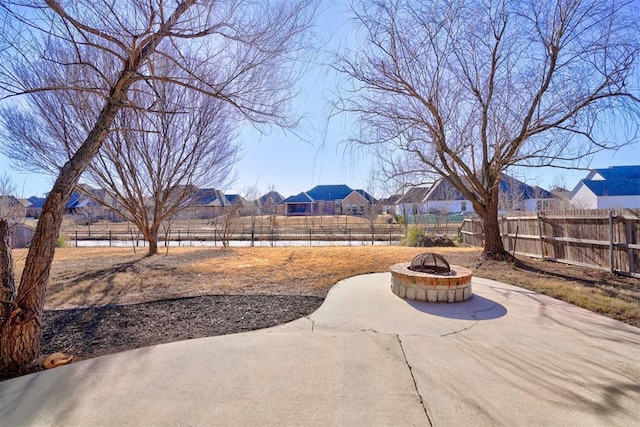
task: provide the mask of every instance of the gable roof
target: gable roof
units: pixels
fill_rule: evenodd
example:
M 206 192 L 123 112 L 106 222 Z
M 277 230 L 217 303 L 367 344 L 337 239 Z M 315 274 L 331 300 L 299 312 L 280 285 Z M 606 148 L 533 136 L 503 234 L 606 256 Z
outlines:
M 629 179 L 640 179 L 640 164 L 635 166 L 612 166 L 608 168 L 600 169 L 594 169 L 594 173 L 595 172 L 600 175 L 606 180 Z
M 46 200 L 47 199 L 34 196 L 32 196 L 27 199 L 31 204 L 31 207 L 34 208 L 42 208 Z
M 522 200 L 533 199 L 548 199 L 556 197 L 552 193 L 537 186 L 533 187 L 503 173 L 500 183 L 500 191 L 507 194 L 517 194 Z
M 597 196 L 603 197 L 608 196 L 621 196 L 640 195 L 640 179 L 608 179 L 606 180 L 581 180 L 582 183 Z
M 260 205 L 263 205 L 267 203 L 268 203 L 270 199 L 272 204 L 278 204 L 282 203 L 284 199 L 282 195 L 279 193 L 275 191 L 270 191 L 259 198 L 258 201 Z
M 586 186 L 592 193 L 598 197 L 615 196 L 636 196 L 640 195 L 640 166 L 610 166 L 612 167 L 601 169 L 594 169 L 583 179 L 579 182 L 571 192 L 569 198 L 574 198 L 582 186 Z
M 360 189 L 353 190 L 361 195 L 370 203 L 376 203 L 376 199 L 370 194 L 364 190 Z
M 381 199 L 379 201 L 380 203 L 386 205 L 393 205 L 399 202 L 401 195 L 395 194 L 388 197 L 389 198 Z
M 313 203 L 314 201 L 306 192 L 302 192 L 298 194 L 287 198 L 282 202 L 284 203 Z
M 441 179 L 436 181 L 430 189 L 425 199 L 432 200 L 466 200 L 462 193 L 455 189 L 451 183 L 448 179 Z
M 78 208 L 82 197 L 79 193 L 74 191 L 71 195 L 66 205 L 66 209 Z
M 220 191 L 213 188 L 204 188 L 196 191 L 193 195 L 191 199 L 193 204 L 203 206 L 224 206 L 228 204 L 225 195 Z
M 404 203 L 402 204 L 411 203 L 421 203 L 425 201 L 430 189 L 429 187 L 411 187 L 398 201 L 398 203 Z
M 503 174 L 499 185 L 499 191 L 503 194 L 516 195 L 523 200 L 532 199 L 548 199 L 556 197 L 552 193 L 537 186 L 531 186 L 507 175 Z M 442 201 L 446 200 L 451 201 L 466 200 L 466 198 L 461 192 L 454 188 L 450 181 L 447 178 L 436 181 L 430 189 L 426 199 L 433 201 Z
M 353 190 L 346 185 L 318 185 L 305 193 L 314 200 L 319 201 L 334 201 L 341 200 L 347 197 Z

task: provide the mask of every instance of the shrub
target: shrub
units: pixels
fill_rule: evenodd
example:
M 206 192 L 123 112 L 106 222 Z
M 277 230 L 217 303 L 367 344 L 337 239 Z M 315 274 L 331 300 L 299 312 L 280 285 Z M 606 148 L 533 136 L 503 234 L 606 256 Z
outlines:
M 423 236 L 423 231 L 416 227 L 412 227 L 407 230 L 407 234 L 403 243 L 405 246 L 416 247 L 420 245 L 420 241 Z
M 56 247 L 61 248 L 66 246 L 67 238 L 65 235 L 59 235 L 57 239 L 56 240 Z

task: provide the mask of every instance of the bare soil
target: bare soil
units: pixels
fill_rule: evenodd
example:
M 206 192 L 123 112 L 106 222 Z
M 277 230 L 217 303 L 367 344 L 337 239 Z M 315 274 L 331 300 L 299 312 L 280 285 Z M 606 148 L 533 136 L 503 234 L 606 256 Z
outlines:
M 235 248 L 172 248 L 168 254 L 146 257 L 129 249 L 115 248 L 64 248 L 57 250 L 50 279 L 43 323 L 42 356 L 26 373 L 41 369 L 39 364 L 45 356 L 54 352 L 64 352 L 79 360 L 166 342 L 248 331 L 274 326 L 307 316 L 319 307 L 328 290 L 339 280 L 358 274 L 388 271 L 390 265 L 409 260 L 425 248 L 363 246 L 359 247 Z M 640 279 L 612 275 L 608 272 L 530 259 L 521 259 L 514 263 L 481 261 L 479 248 L 436 248 L 451 263 L 471 268 L 475 275 L 514 284 L 559 298 L 636 326 L 640 326 Z M 15 250 L 16 272 L 20 275 L 26 252 Z M 10 377 L 6 372 L 0 372 L 0 379 Z

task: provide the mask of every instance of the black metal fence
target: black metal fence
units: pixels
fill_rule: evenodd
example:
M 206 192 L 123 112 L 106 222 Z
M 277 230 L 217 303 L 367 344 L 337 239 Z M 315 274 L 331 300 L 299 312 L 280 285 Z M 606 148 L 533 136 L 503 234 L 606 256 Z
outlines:
M 264 227 L 260 229 L 244 228 L 225 231 L 217 228 L 192 230 L 186 229 L 177 229 L 159 233 L 158 240 L 158 246 L 222 246 L 224 241 L 234 246 L 299 246 L 304 245 L 311 246 L 334 245 L 396 244 L 403 240 L 405 236 L 404 228 L 395 226 L 387 227 L 361 228 L 269 228 Z M 139 231 L 131 229 L 129 231 L 113 230 L 99 230 L 95 231 L 79 230 L 68 232 L 67 237 L 67 244 L 71 246 L 126 246 L 145 247 L 147 243 Z

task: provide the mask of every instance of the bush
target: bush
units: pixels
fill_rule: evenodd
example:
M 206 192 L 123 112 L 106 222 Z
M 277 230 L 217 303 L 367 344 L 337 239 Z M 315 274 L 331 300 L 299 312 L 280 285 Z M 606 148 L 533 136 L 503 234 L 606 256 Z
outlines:
M 57 239 L 56 240 L 56 247 L 61 248 L 66 246 L 67 238 L 65 235 L 59 235 Z
M 414 247 L 420 246 L 420 240 L 423 236 L 423 231 L 415 227 L 412 227 L 407 230 L 407 234 L 403 243 L 405 246 Z
M 417 227 L 413 227 L 408 229 L 406 237 L 403 243 L 405 246 L 416 247 L 452 247 L 456 246 L 456 243 L 448 237 L 443 235 L 425 235 L 423 231 Z
M 456 245 L 451 239 L 446 236 L 442 235 L 437 236 L 431 235 L 424 235 L 419 238 L 418 242 L 419 246 L 424 247 L 452 247 Z

